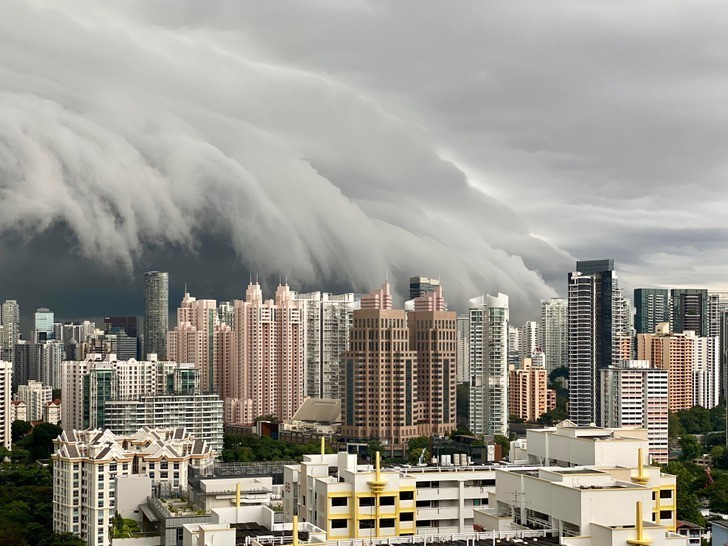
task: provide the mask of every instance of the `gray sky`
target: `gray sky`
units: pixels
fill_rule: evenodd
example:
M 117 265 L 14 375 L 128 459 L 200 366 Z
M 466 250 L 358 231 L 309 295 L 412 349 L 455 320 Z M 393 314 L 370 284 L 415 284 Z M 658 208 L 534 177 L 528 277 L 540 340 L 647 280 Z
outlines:
M 129 2 L 0 0 L 0 298 L 18 298 L 25 313 L 45 304 L 63 318 L 140 312 L 142 270 L 169 269 L 176 301 L 185 280 L 198 297 L 242 298 L 251 271 L 266 279 L 268 294 L 281 274 L 296 288 L 365 291 L 380 283 L 386 270 L 402 294 L 409 274 L 440 275 L 451 307 L 462 309 L 468 297 L 500 291 L 509 294 L 515 321 L 535 318 L 539 299 L 563 293 L 566 274 L 575 259 L 614 257 L 624 286 L 701 286 L 721 289 L 726 258 L 726 144 L 728 140 L 728 5 L 716 2 L 537 1 L 469 2 L 249 2 L 189 1 Z

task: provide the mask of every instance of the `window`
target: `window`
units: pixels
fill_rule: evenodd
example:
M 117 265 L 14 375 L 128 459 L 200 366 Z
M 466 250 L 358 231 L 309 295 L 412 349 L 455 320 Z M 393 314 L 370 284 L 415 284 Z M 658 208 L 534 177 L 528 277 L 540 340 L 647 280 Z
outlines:
M 384 519 L 380 519 L 380 527 L 385 528 L 394 527 L 395 525 L 395 520 L 392 518 L 388 518 Z
M 402 491 L 399 493 L 399 497 L 401 501 L 405 501 L 409 500 L 410 501 L 414 499 L 414 492 L 412 491 Z
M 359 523 L 359 529 L 374 529 L 375 527 L 374 522 L 375 524 L 374 520 L 360 520 Z
M 660 498 L 663 499 L 671 499 L 672 497 L 672 491 L 670 490 L 660 490 Z
M 346 519 L 333 519 L 335 520 L 331 520 L 331 528 L 334 529 L 339 529 L 346 528 L 348 527 L 348 523 Z
M 430 527 L 431 525 L 431 521 L 429 520 L 418 520 L 417 522 L 417 526 L 420 527 Z
M 394 506 L 395 504 L 395 497 L 393 496 L 385 496 L 380 498 L 380 506 Z
M 660 518 L 661 520 L 665 519 L 670 520 L 668 519 L 672 519 L 673 516 L 672 511 L 666 510 L 662 510 L 664 511 L 660 511 Z
M 410 512 L 402 512 L 404 513 L 400 513 L 400 521 L 406 521 L 410 522 L 414 520 L 414 513 Z
M 331 501 L 332 507 L 346 507 L 348 504 L 348 498 L 346 497 L 333 497 Z
M 371 497 L 364 497 L 359 499 L 359 506 L 362 507 L 369 507 L 373 506 L 374 502 L 373 501 L 375 500 Z

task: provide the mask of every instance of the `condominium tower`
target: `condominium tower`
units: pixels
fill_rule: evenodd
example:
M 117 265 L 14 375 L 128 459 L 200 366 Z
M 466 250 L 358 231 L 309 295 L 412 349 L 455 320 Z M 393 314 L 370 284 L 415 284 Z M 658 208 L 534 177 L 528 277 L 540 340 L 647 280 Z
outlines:
M 342 422 L 341 435 L 348 439 L 378 439 L 389 445 L 391 450 L 403 452 L 408 440 L 419 435 L 421 431 L 419 425 L 420 417 L 417 396 L 418 381 L 417 352 L 410 347 L 410 334 L 405 310 L 392 309 L 392 299 L 389 282 L 385 282 L 381 288 L 361 298 L 361 309 L 353 311 L 349 350 L 343 354 L 344 370 L 341 389 L 342 397 Z
M 539 344 L 545 356 L 547 374 L 559 367 L 568 366 L 567 320 L 567 304 L 564 298 L 552 298 L 548 300 L 542 300 L 539 335 Z
M 569 417 L 576 424 L 582 426 L 600 422 L 601 405 L 600 400 L 601 395 L 599 370 L 631 357 L 631 343 L 628 307 L 618 286 L 618 279 L 611 259 L 600 260 L 578 261 L 576 271 L 568 274 L 568 351 L 569 373 Z
M 648 360 L 627 360 L 601 370 L 602 380 L 602 412 L 604 426 L 610 428 L 629 428 L 646 429 L 648 433 L 650 458 L 654 463 L 665 464 L 668 459 L 668 417 L 669 413 L 668 392 L 668 370 L 652 367 Z
M 0 360 L 0 445 L 7 449 L 11 449 L 11 437 L 12 411 L 11 406 L 12 378 L 13 370 L 12 363 Z
M 442 286 L 435 286 L 434 291 L 428 291 L 414 300 L 414 311 L 407 312 L 407 326 L 409 330 L 410 348 L 416 350 L 417 366 L 417 399 L 420 405 L 420 412 L 425 434 L 445 435 L 456 428 L 456 329 L 457 313 L 447 311 Z
M 169 315 L 169 283 L 168 272 L 152 271 L 144 273 L 144 294 L 145 304 L 144 327 L 144 359 L 149 354 L 157 354 L 158 358 L 162 360 L 166 358 L 167 350 L 166 343 Z
M 0 347 L 0 359 L 9 362 L 14 362 L 14 352 L 15 346 L 20 338 L 20 311 L 18 303 L 14 300 L 6 300 L 2 305 L 0 312 L 0 317 L 2 336 Z
M 681 333 L 685 331 L 693 331 L 698 336 L 707 336 L 709 332 L 708 291 L 705 289 L 671 289 L 671 322 L 670 320 L 671 331 L 675 333 Z
M 469 300 L 470 324 L 470 364 L 471 372 L 469 429 L 476 434 L 506 435 L 508 427 L 508 367 L 507 363 L 509 306 L 508 296 L 500 293 L 496 296 L 485 295 Z
M 341 356 L 348 348 L 351 316 L 355 303 L 355 297 L 353 293 L 337 295 L 324 292 L 298 293 L 294 297 L 303 304 L 305 355 L 305 395 L 314 398 L 340 399 L 340 387 Z
M 668 289 L 652 288 L 639 288 L 634 290 L 635 320 L 635 329 L 637 334 L 644 333 L 650 334 L 655 332 L 655 329 L 659 323 L 669 322 L 670 312 L 670 301 Z

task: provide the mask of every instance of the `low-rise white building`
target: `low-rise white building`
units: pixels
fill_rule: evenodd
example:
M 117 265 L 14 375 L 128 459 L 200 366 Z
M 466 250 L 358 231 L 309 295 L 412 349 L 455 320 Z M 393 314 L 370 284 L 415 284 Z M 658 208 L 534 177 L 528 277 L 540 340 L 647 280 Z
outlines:
M 26 404 L 27 417 L 27 421 L 33 422 L 42 421 L 44 416 L 44 409 L 47 403 L 52 400 L 52 387 L 44 385 L 40 381 L 29 380 L 27 384 L 18 386 L 17 399 L 22 401 Z
M 526 441 L 527 459 L 513 462 L 528 465 L 569 467 L 574 466 L 617 466 L 632 467 L 636 465 L 638 451 L 642 449 L 643 455 L 647 456 L 649 449 L 649 442 L 647 429 L 619 428 L 611 429 L 592 426 L 577 426 L 567 420 L 555 426 L 542 429 L 529 429 L 526 433 Z
M 103 546 L 110 544 L 109 529 L 116 511 L 116 479 L 140 474 L 148 476 L 151 486 L 159 491 L 183 493 L 187 486 L 187 474 L 190 466 L 203 469 L 213 464 L 215 452 L 204 440 L 194 439 L 183 429 L 152 429 L 144 428 L 129 436 L 116 436 L 108 430 L 65 431 L 54 441 L 55 451 L 53 455 L 53 527 L 55 532 L 69 532 L 80 536 L 88 545 Z

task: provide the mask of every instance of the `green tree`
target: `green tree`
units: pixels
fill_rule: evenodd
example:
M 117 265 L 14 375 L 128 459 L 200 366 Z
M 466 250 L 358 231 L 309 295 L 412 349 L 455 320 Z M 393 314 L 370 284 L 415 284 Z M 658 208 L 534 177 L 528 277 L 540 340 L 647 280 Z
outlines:
M 510 446 L 510 440 L 507 436 L 499 435 L 494 435 L 494 442 L 502 447 L 502 454 L 503 458 L 507 458 L 509 452 Z
M 40 541 L 37 546 L 85 546 L 85 543 L 77 536 L 70 533 L 56 533 Z
M 547 411 L 543 414 L 537 419 L 537 423 L 543 425 L 547 426 L 551 426 L 560 422 L 568 418 L 568 414 L 565 409 L 557 406 L 555 409 Z
M 375 453 L 379 451 L 382 456 L 384 451 L 382 442 L 378 439 L 370 439 L 367 445 L 367 449 L 369 458 L 373 461 L 375 458 Z
M 27 450 L 30 458 L 35 461 L 38 460 L 49 459 L 53 451 L 53 440 L 59 436 L 62 432 L 62 428 L 56 425 L 48 423 L 41 423 L 33 428 L 32 432 L 21 439 L 17 444 L 17 446 Z
M 262 415 L 255 418 L 254 421 L 255 423 L 263 421 L 267 422 L 276 423 L 280 423 L 280 419 L 277 416 L 270 414 L 266 415 Z
M 686 461 L 692 461 L 699 457 L 702 451 L 701 446 L 696 437 L 690 434 L 685 434 L 679 438 L 679 444 L 681 451 L 681 460 Z
M 26 421 L 17 420 L 12 423 L 11 428 L 11 433 L 12 443 L 14 444 L 18 442 L 31 431 L 33 427 L 31 423 Z
M 430 438 L 426 436 L 414 437 L 408 441 L 408 463 L 413 465 L 417 463 L 422 452 L 425 450 L 424 461 L 428 461 L 429 457 Z
M 670 413 L 668 417 L 668 434 L 669 438 L 678 438 L 682 435 L 685 434 L 685 430 L 682 424 L 680 417 L 675 413 Z

